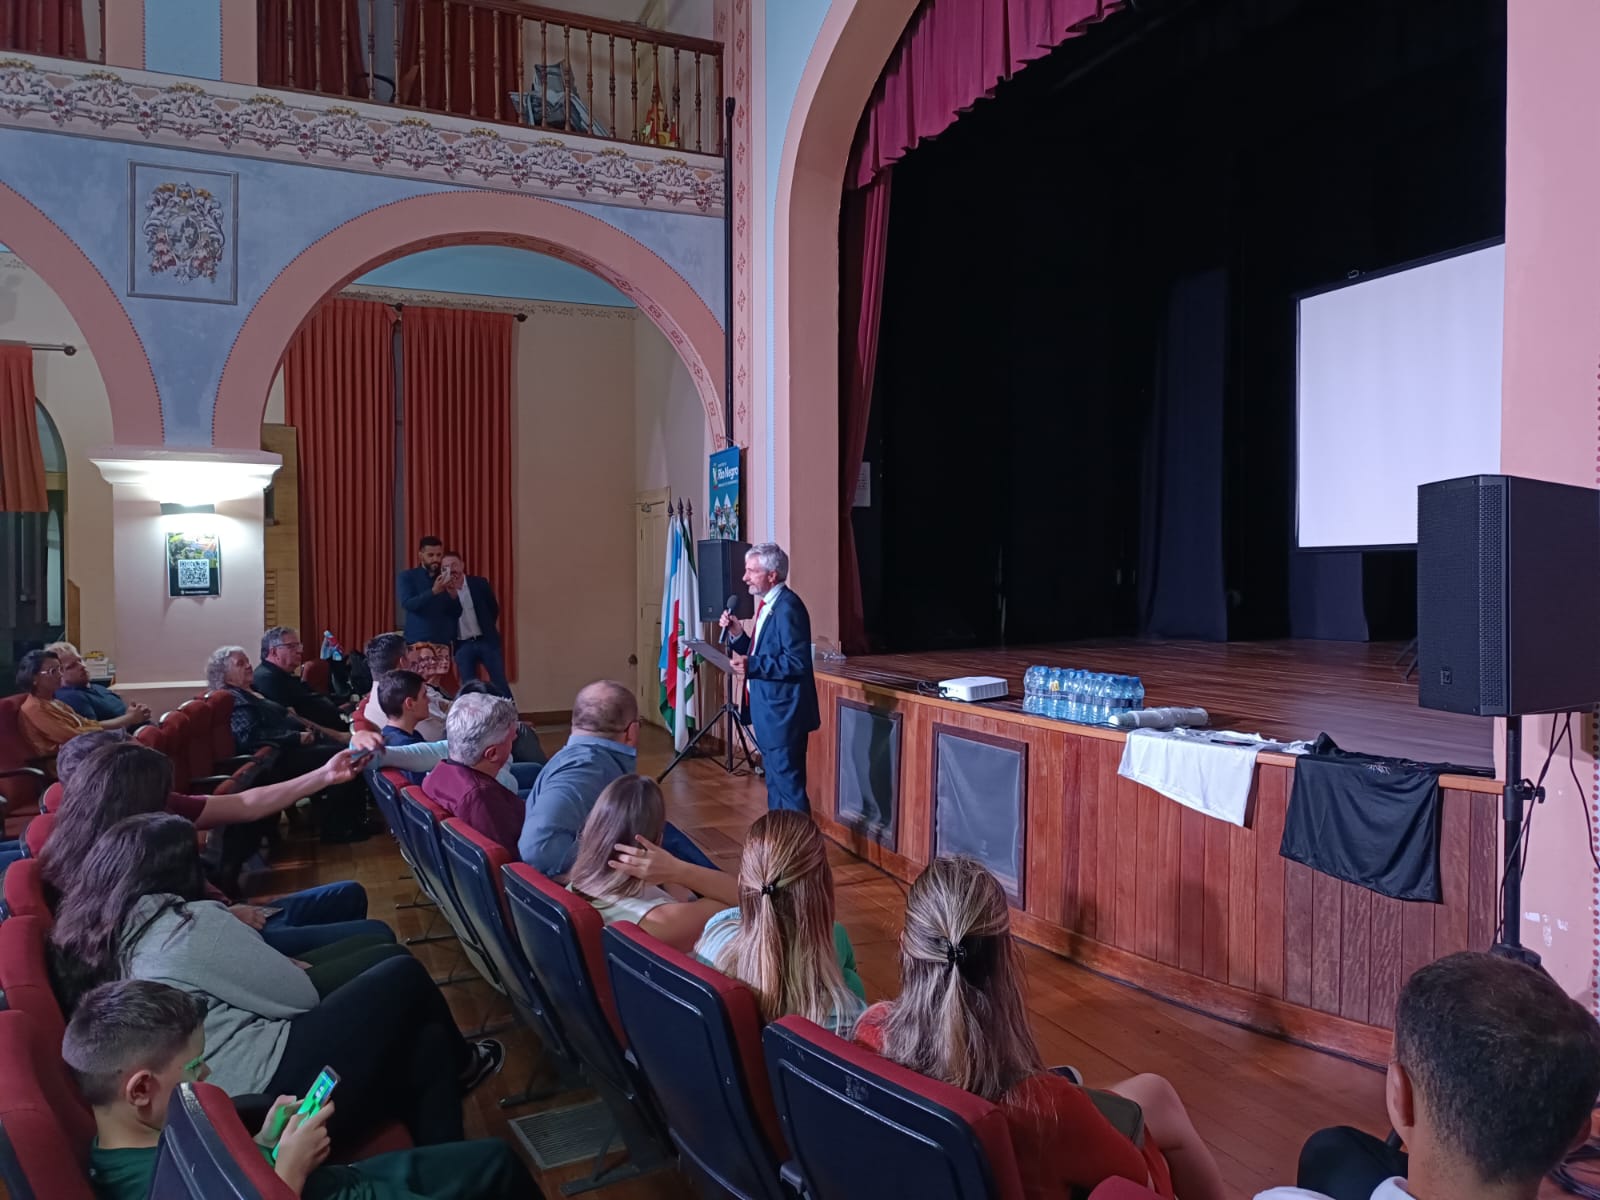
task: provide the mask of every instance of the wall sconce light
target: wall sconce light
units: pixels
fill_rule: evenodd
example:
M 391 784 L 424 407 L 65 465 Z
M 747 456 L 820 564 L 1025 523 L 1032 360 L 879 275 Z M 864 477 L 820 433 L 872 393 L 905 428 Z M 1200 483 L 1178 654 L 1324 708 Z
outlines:
M 280 455 L 258 450 L 226 450 L 121 446 L 104 448 L 88 455 L 109 484 L 129 487 L 144 498 L 189 511 L 213 511 L 216 503 L 261 496 L 281 465 Z
M 215 504 L 194 504 L 188 505 L 172 503 L 161 503 L 160 508 L 161 515 L 166 516 L 203 513 L 208 514 L 215 514 Z

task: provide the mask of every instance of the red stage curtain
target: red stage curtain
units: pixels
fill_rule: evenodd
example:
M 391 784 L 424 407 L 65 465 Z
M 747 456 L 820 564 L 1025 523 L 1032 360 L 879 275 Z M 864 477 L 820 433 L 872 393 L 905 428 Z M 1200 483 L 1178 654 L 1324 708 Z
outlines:
M 334 299 L 323 304 L 292 341 L 284 361 L 286 422 L 298 430 L 300 485 L 302 634 L 308 647 L 317 646 L 322 630 L 331 630 L 346 648 L 358 649 L 373 635 L 396 628 L 394 530 L 394 396 L 392 310 L 382 304 Z
M 853 525 L 853 499 L 866 441 L 873 392 L 883 294 L 892 171 L 886 168 L 864 188 L 844 192 L 841 223 L 840 440 L 839 568 L 842 648 L 849 654 L 868 653 L 861 578 Z
M 475 8 L 459 1 L 450 5 L 447 30 L 444 0 L 406 0 L 402 30 L 397 88 L 400 103 L 436 111 L 510 122 L 518 120 L 507 94 L 522 90 L 519 79 L 521 21 L 513 14 Z
M 269 87 L 292 87 L 299 90 L 359 98 L 368 96 L 365 51 L 359 0 L 259 0 L 258 62 L 259 84 Z M 289 37 L 292 19 L 292 51 Z
M 32 350 L 25 346 L 0 345 L 0 512 L 44 512 L 48 510 L 44 462 L 38 436 Z
M 512 409 L 514 317 L 508 314 L 406 306 L 403 313 L 404 445 L 406 544 L 413 547 L 423 535 L 434 534 L 465 556 L 468 573 L 488 578 L 499 600 L 501 632 L 508 678 L 516 679 L 516 624 L 512 465 Z
M 996 85 L 1022 67 L 1123 6 L 1125 0 L 924 0 L 905 28 L 876 85 L 858 133 L 847 175 L 847 186 L 861 187 L 915 146 L 920 139 L 938 135 L 979 99 L 991 95 Z
M 0 48 L 28 53 L 84 61 L 87 56 L 82 0 L 0 0 Z

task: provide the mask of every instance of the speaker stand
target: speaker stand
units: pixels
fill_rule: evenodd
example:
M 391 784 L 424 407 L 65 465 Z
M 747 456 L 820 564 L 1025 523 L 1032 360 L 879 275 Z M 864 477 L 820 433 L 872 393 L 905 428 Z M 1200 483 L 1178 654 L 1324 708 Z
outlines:
M 682 760 L 693 755 L 699 741 L 725 722 L 729 725 L 723 736 L 725 755 L 721 765 L 727 774 L 737 774 L 734 755 L 734 737 L 738 739 L 746 768 L 756 774 L 764 774 L 763 769 L 755 764 L 751 749 L 754 736 L 744 722 L 737 708 L 730 702 L 725 702 L 710 722 L 697 731 L 683 749 L 676 754 L 657 779 L 658 783 L 664 780 Z
M 1394 666 L 1398 668 L 1403 663 L 1407 664 L 1402 680 L 1409 680 L 1412 675 L 1418 671 L 1419 653 L 1419 642 L 1417 637 L 1412 637 L 1394 661 Z
M 1541 965 L 1540 956 L 1520 943 L 1522 871 L 1521 840 L 1526 805 L 1544 801 L 1545 790 L 1522 778 L 1521 765 L 1522 718 L 1518 715 L 1506 717 L 1505 744 L 1506 779 L 1503 796 L 1504 844 L 1502 933 L 1490 952 L 1494 955 L 1518 961 L 1537 968 Z

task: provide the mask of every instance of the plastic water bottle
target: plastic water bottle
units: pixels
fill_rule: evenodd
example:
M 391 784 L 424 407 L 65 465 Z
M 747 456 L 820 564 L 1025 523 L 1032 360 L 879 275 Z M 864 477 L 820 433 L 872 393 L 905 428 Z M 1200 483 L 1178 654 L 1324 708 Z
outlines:
M 1081 687 L 1081 671 L 1072 668 L 1069 672 L 1069 679 L 1065 706 L 1063 712 L 1063 719 L 1077 721 L 1081 703 L 1080 691 Z
M 1090 722 L 1101 725 L 1107 721 L 1109 714 L 1109 699 L 1110 679 L 1105 674 L 1097 673 L 1093 677 L 1090 689 Z
M 1024 676 L 1024 700 L 1034 698 L 1038 693 L 1038 678 L 1040 670 L 1039 666 L 1031 666 L 1026 669 Z
M 331 631 L 324 631 L 320 649 L 320 658 L 326 660 L 341 661 L 343 657 L 342 649 L 340 648 Z
M 1130 704 L 1131 709 L 1140 710 L 1144 709 L 1145 691 L 1140 677 L 1131 677 Z

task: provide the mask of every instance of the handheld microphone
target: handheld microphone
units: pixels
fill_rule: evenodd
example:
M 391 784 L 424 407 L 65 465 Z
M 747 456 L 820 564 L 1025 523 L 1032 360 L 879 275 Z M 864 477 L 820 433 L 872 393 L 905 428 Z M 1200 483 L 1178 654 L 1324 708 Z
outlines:
M 738 598 L 737 594 L 731 594 L 726 598 L 725 611 L 731 614 L 738 604 Z M 731 627 L 723 628 L 723 642 L 725 645 L 729 642 Z

